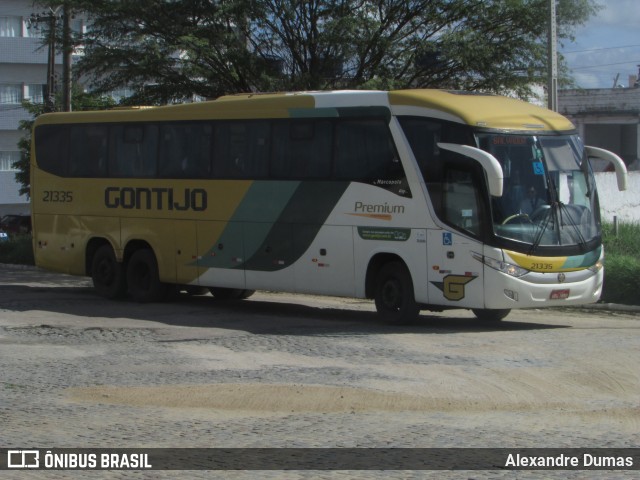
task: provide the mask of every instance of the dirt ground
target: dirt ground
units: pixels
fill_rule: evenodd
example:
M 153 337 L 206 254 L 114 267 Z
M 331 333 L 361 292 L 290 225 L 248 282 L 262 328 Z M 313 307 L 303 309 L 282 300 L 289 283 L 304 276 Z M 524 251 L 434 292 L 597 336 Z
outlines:
M 0 409 L 3 443 L 9 447 L 31 445 L 55 448 L 87 446 L 104 447 L 482 447 L 511 448 L 541 447 L 622 448 L 637 447 L 640 442 L 640 317 L 639 313 L 589 309 L 514 311 L 504 322 L 485 324 L 463 310 L 433 314 L 424 312 L 416 326 L 392 326 L 379 321 L 369 301 L 259 292 L 246 301 L 219 303 L 210 296 L 179 298 L 175 302 L 149 305 L 98 299 L 86 279 L 3 266 L 0 270 Z M 443 472 L 383 473 L 378 478 L 514 478 L 513 471 L 443 476 Z M 522 471 L 517 478 L 604 478 L 582 472 L 547 472 L 541 477 Z M 606 478 L 634 478 L 634 472 L 608 472 Z M 216 478 L 264 478 L 225 472 Z M 340 478 L 371 478 L 354 472 Z M 196 472 L 188 478 L 212 478 Z M 285 478 L 318 478 L 313 474 Z M 103 478 L 135 478 L 121 474 Z M 341 474 L 328 472 L 326 478 Z

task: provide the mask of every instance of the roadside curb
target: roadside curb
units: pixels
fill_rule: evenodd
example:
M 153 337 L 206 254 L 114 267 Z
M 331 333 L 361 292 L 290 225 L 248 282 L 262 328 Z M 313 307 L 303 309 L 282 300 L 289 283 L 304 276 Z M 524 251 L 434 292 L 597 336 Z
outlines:
M 567 307 L 571 308 L 589 310 L 612 311 L 622 312 L 627 313 L 640 313 L 640 306 L 635 305 L 631 305 L 610 303 L 595 303 L 581 306 L 573 307 Z

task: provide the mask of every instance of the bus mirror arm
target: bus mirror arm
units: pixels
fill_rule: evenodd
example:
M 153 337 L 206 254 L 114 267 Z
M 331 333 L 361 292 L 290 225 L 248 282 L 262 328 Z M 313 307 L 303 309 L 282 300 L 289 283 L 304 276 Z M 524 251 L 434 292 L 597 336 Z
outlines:
M 503 183 L 504 175 L 502 167 L 497 159 L 489 153 L 477 148 L 465 145 L 446 143 L 438 143 L 437 145 L 439 148 L 463 155 L 476 161 L 483 167 L 487 177 L 490 196 L 501 197 L 503 193 Z
M 585 151 L 588 157 L 596 157 L 613 163 L 615 169 L 617 182 L 619 191 L 623 191 L 627 189 L 628 178 L 628 174 L 626 166 L 623 160 L 613 152 L 599 148 L 590 146 L 585 146 Z

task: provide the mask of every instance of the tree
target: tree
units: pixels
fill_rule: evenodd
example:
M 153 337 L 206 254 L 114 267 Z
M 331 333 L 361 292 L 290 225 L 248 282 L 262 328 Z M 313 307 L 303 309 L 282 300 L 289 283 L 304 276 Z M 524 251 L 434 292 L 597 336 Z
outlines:
M 533 83 L 542 83 L 546 69 L 546 14 L 549 0 L 142 0 L 134 2 L 107 0 L 67 0 L 76 11 L 84 11 L 90 16 L 91 30 L 81 38 L 85 53 L 77 66 L 101 93 L 125 86 L 135 90 L 131 103 L 164 103 L 188 99 L 195 95 L 212 98 L 228 93 L 256 91 L 312 89 L 431 87 L 491 91 L 512 91 L 521 96 L 527 95 Z M 587 20 L 598 8 L 594 0 L 558 0 L 558 32 L 561 40 L 570 38 L 573 29 Z

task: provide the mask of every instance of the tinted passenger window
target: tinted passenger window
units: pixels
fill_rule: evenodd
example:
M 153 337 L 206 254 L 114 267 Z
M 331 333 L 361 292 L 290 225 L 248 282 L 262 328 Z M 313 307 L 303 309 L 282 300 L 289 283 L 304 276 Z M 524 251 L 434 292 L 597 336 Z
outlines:
M 214 125 L 214 145 L 213 168 L 214 178 L 263 178 L 268 175 L 268 171 L 270 126 L 268 122 L 221 122 Z
M 69 130 L 68 126 L 60 125 L 42 125 L 35 128 L 35 150 L 37 163 L 40 169 L 52 174 L 62 176 L 66 175 L 69 143 Z
M 210 176 L 210 163 L 213 128 L 211 124 L 202 123 L 192 124 L 167 124 L 161 126 L 159 156 L 159 176 L 169 178 L 205 178 Z
M 156 170 L 158 147 L 158 125 L 149 125 L 126 124 L 111 126 L 110 139 L 110 160 L 109 171 L 111 175 L 122 177 L 152 177 L 156 175 Z
M 403 168 L 398 155 L 386 121 L 379 119 L 359 119 L 339 121 L 336 127 L 336 143 L 335 176 L 339 179 L 362 181 L 373 184 L 405 196 L 410 196 L 409 190 Z
M 97 177 L 106 176 L 107 172 L 108 136 L 108 128 L 103 125 L 72 125 L 70 128 L 70 140 L 69 175 L 76 177 Z
M 332 124 L 329 120 L 313 121 L 304 120 L 300 121 L 295 120 L 291 121 L 274 122 L 273 129 L 273 156 L 271 164 L 271 178 L 328 178 L 331 172 Z

